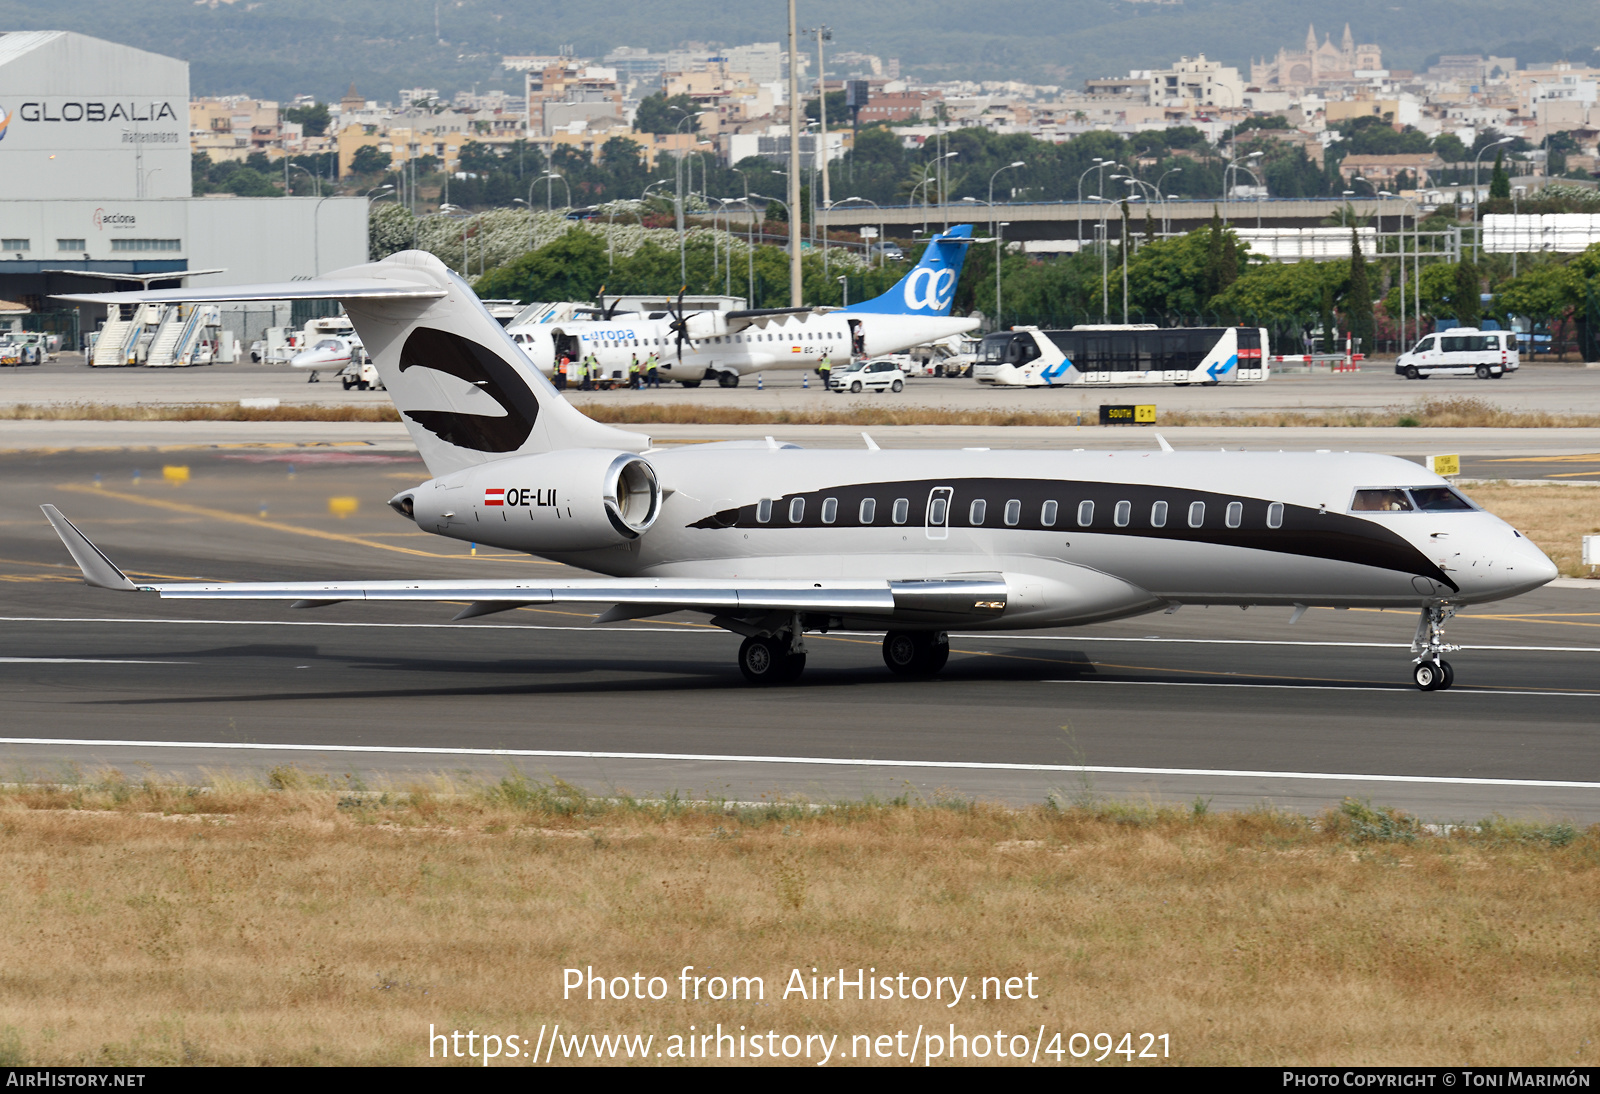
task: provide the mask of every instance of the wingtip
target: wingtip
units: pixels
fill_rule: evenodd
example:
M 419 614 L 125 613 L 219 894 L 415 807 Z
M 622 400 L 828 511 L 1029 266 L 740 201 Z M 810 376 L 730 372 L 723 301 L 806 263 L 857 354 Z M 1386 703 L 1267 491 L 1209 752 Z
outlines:
M 67 518 L 52 504 L 41 504 L 41 509 L 82 573 L 86 583 L 95 587 L 121 591 L 134 591 L 138 588 Z

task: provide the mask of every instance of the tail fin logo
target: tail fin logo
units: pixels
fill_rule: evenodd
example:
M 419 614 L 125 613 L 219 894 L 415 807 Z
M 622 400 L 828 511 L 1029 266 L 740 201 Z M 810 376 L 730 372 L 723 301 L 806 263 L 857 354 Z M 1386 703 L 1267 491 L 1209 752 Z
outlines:
M 0 107 L 0 140 L 4 139 L 10 123 L 12 115 Z
M 938 269 L 928 266 L 919 266 L 905 279 L 903 295 L 907 308 L 913 311 L 942 311 L 949 306 L 957 281 L 957 272 L 951 268 Z

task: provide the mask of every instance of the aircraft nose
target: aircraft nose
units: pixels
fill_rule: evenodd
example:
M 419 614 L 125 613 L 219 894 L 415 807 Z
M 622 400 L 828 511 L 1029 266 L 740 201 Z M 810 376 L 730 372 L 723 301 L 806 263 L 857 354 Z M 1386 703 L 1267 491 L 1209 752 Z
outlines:
M 1514 538 L 1508 562 L 1510 583 L 1519 591 L 1529 591 L 1539 588 L 1559 576 L 1559 570 L 1543 551 L 1525 537 L 1519 535 Z

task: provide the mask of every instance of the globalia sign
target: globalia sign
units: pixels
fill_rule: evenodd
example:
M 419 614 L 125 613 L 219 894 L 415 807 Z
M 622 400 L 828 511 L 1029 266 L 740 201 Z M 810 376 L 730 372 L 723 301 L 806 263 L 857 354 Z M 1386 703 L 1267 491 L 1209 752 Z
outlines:
M 0 107 L 0 140 L 4 139 L 11 120 L 11 114 Z

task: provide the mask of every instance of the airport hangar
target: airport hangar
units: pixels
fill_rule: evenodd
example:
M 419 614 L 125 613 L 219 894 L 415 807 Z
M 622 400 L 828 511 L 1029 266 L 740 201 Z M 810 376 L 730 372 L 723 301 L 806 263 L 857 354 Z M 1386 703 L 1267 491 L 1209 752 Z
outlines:
M 104 316 L 104 307 L 62 311 L 52 295 L 130 289 L 289 281 L 366 261 L 368 243 L 366 198 L 192 196 L 188 62 L 61 30 L 0 32 L 0 299 L 25 302 L 52 330 L 92 332 Z

